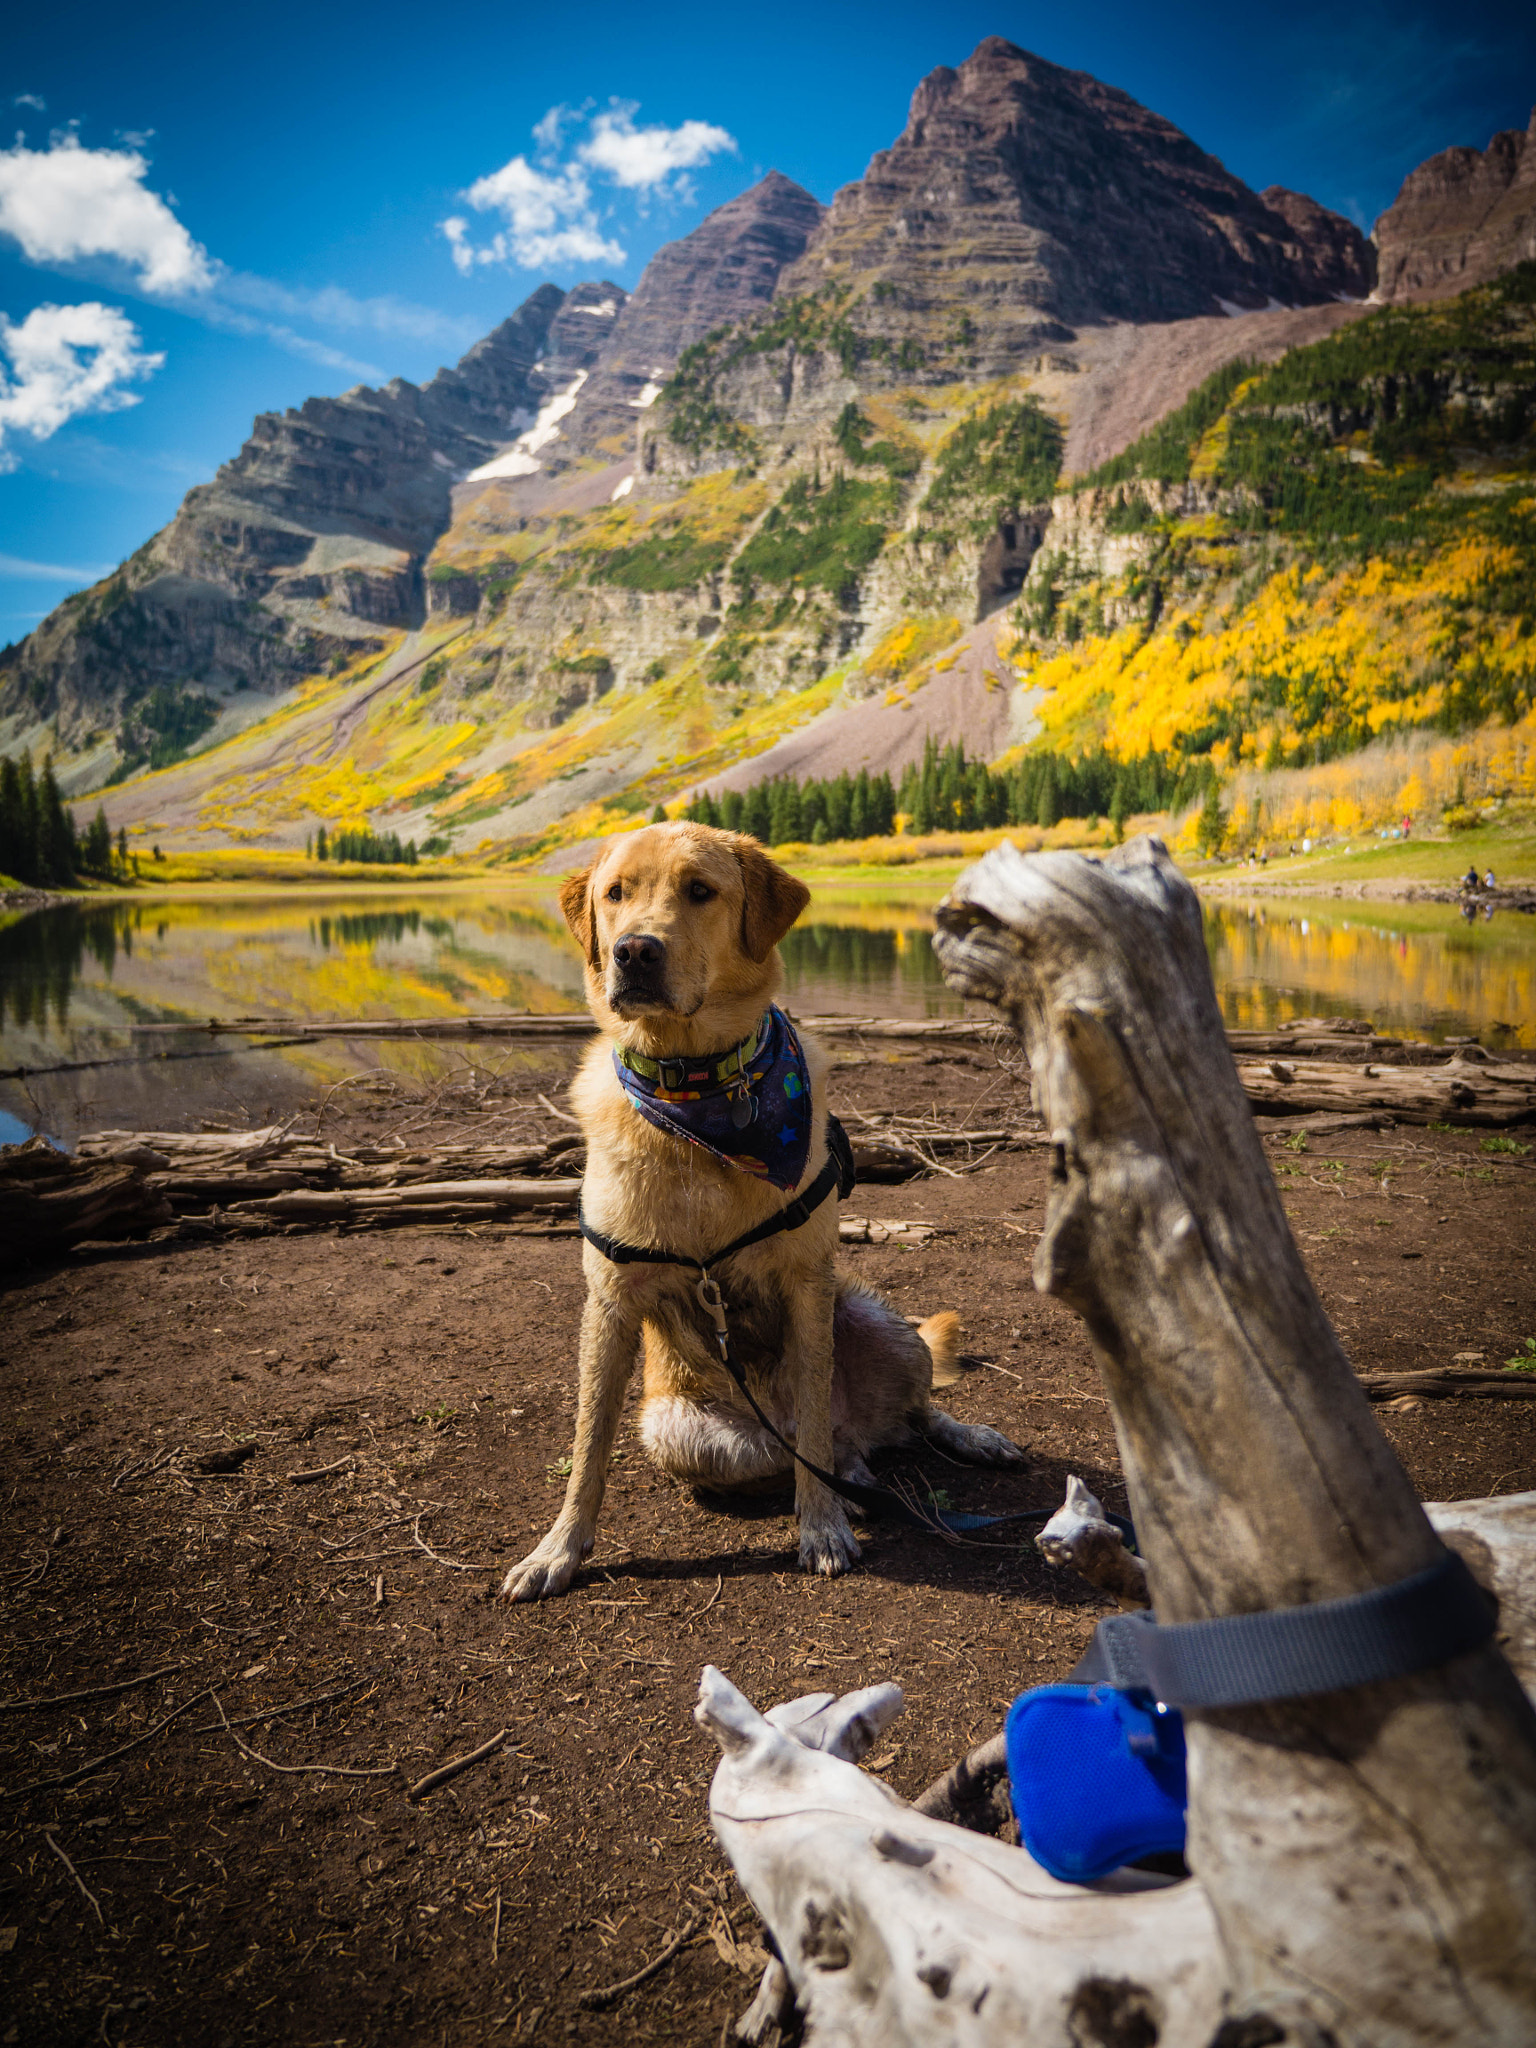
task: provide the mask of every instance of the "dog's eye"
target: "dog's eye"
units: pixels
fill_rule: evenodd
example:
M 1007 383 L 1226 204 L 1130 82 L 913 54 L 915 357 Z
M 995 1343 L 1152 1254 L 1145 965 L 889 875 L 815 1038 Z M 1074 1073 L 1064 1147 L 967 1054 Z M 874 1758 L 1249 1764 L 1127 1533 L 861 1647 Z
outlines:
M 694 903 L 701 904 L 710 900 L 717 892 L 707 884 L 701 881 L 695 880 L 689 886 L 689 897 Z
M 618 902 L 622 900 L 622 883 L 616 882 L 608 888 L 606 894 L 609 901 Z

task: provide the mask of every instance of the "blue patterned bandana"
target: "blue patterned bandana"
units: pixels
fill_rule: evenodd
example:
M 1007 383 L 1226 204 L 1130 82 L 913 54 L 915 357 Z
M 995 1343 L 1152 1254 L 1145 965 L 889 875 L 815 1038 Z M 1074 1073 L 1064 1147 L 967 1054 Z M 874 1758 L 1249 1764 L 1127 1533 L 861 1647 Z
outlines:
M 654 1059 L 615 1046 L 613 1057 L 619 1081 L 634 1108 L 653 1125 L 700 1147 L 724 1163 L 788 1191 L 800 1183 L 808 1158 L 811 1130 L 811 1085 L 804 1054 L 788 1018 L 772 1006 L 750 1038 L 728 1052 Z

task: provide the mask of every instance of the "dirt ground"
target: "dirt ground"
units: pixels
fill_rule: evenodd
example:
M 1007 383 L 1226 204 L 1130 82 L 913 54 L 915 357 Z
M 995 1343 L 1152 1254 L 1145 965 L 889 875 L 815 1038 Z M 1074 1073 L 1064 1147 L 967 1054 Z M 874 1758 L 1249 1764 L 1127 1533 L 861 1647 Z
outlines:
M 958 1549 L 896 1527 L 872 1527 L 861 1570 L 835 1583 L 801 1578 L 785 1499 L 727 1515 L 662 1480 L 625 1435 L 591 1566 L 562 1601 L 513 1610 L 487 1595 L 555 1514 L 572 1424 L 581 1273 L 575 1237 L 394 1230 L 89 1250 L 13 1284 L 3 1307 L 5 1624 L 0 1679 L 0 2043 L 500 2044 L 525 2039 L 715 2045 L 752 1993 L 759 1929 L 707 1826 L 713 1747 L 690 1719 L 700 1666 L 715 1662 L 758 1703 L 896 1678 L 909 1705 L 871 1766 L 909 1797 L 992 1730 L 1019 1689 L 1067 1673 L 1106 1603 L 1049 1571 L 1017 1533 Z M 1406 1129 L 1268 1146 L 1308 1265 L 1359 1369 L 1433 1367 L 1470 1352 L 1497 1366 L 1536 1330 L 1536 1153 L 1488 1152 L 1477 1134 Z M 944 1397 L 958 1416 L 1001 1425 L 1033 1451 L 1027 1475 L 985 1476 L 927 1454 L 901 1462 L 958 1506 L 1055 1506 L 1071 1471 L 1122 1510 L 1114 1436 L 1081 1325 L 1032 1289 L 1029 1259 L 1047 1197 L 1044 1153 L 1002 1153 L 974 1176 L 855 1190 L 852 1213 L 926 1220 L 948 1231 L 918 1248 L 850 1248 L 843 1256 L 911 1313 L 956 1305 L 981 1365 Z M 1464 1400 L 1376 1412 L 1424 1497 L 1448 1500 L 1536 1486 L 1536 1402 Z M 840 1063 L 834 1106 L 1019 1118 L 1017 1081 L 982 1054 Z M 524 1128 L 554 1132 L 565 1068 L 522 1066 L 509 1081 Z M 698 1930 L 665 1966 L 605 2010 L 578 2001 L 641 1970 L 694 1915 Z M 502 1751 L 412 1803 L 409 1783 L 504 1731 Z M 195 1461 L 249 1443 L 256 1451 L 231 1474 L 192 1476 Z M 398 1105 L 348 1110 L 358 1138 L 399 1124 Z M 349 1458 L 350 1467 L 300 1484 L 290 1477 Z

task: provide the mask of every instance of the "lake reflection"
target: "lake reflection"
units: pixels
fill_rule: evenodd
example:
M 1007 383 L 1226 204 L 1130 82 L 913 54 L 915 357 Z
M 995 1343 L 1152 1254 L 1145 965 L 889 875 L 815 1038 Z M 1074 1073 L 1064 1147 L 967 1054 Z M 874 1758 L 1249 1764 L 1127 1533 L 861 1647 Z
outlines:
M 560 1012 L 584 1007 L 580 959 L 551 890 L 510 887 L 380 896 L 170 899 L 57 909 L 16 918 L 0 929 L 0 1069 L 0 1111 L 66 1135 L 102 1122 L 151 1126 L 172 1116 L 285 1114 L 322 1086 L 379 1063 L 428 1076 L 465 1057 L 454 1046 L 342 1040 L 261 1052 L 193 1033 L 208 1018 L 438 1017 L 511 1011 Z M 1510 913 L 1467 927 L 1453 907 L 1267 901 L 1206 905 L 1206 944 L 1228 1024 L 1254 1027 L 1312 1015 L 1364 1016 L 1400 1036 L 1478 1035 L 1491 1045 L 1536 1043 L 1536 921 Z M 928 940 L 936 885 L 921 893 L 849 897 L 822 891 L 783 947 L 787 999 L 801 1012 L 920 1017 L 962 1014 L 963 1003 L 944 986 Z M 184 1022 L 186 1036 L 135 1029 L 151 1022 Z

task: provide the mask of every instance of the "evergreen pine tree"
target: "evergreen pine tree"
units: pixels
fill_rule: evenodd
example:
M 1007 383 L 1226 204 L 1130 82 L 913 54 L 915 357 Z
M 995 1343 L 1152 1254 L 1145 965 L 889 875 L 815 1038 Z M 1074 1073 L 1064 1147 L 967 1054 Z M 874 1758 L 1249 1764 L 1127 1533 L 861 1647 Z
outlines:
M 1054 757 L 1047 756 L 1038 780 L 1035 821 L 1040 829 L 1047 830 L 1054 826 L 1057 821 L 1057 786 Z
M 322 863 L 328 859 L 328 838 L 326 826 L 322 822 L 317 829 L 315 841 L 315 858 Z
M 867 771 L 862 771 L 852 786 L 849 809 L 849 838 L 859 840 L 868 836 L 867 797 L 868 791 L 868 780 Z
M 30 857 L 26 842 L 21 777 L 17 763 L 8 755 L 0 758 L 0 873 L 19 882 L 27 879 L 22 870 Z
M 830 839 L 845 840 L 850 837 L 850 819 L 852 788 L 850 776 L 844 770 L 827 787 L 827 801 L 826 810 L 828 835 Z
M 651 816 L 650 822 L 654 824 L 663 824 L 667 822 L 667 814 L 662 804 L 658 802 L 654 807 Z
M 50 758 L 45 763 L 37 797 L 39 879 L 55 885 L 67 885 L 75 880 L 77 853 L 73 820 L 63 803 Z
M 1197 840 L 1202 854 L 1210 859 L 1219 853 L 1226 835 L 1227 823 L 1221 807 L 1219 782 L 1213 770 L 1210 776 L 1197 827 Z
M 1109 817 L 1115 844 L 1122 843 L 1124 836 L 1124 825 L 1127 814 L 1126 779 L 1122 773 L 1116 777 L 1109 813 Z

